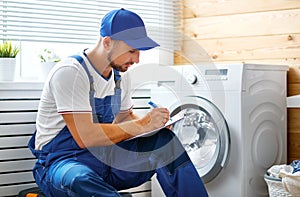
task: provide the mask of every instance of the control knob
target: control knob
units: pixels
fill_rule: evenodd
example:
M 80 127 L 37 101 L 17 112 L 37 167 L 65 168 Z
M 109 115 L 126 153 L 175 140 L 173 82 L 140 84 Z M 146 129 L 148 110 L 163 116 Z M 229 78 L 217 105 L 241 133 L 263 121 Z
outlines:
M 197 82 L 197 76 L 193 74 L 187 74 L 187 77 L 186 78 L 188 83 L 192 84 L 196 84 Z

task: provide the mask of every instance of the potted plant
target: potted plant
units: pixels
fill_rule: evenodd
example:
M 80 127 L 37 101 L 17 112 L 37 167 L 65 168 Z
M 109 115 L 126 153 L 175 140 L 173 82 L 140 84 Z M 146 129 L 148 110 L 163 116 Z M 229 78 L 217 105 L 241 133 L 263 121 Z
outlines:
M 16 57 L 20 51 L 20 48 L 17 46 L 13 46 L 12 42 L 7 40 L 0 44 L 0 81 L 10 81 L 14 80 L 15 73 L 16 67 Z
M 45 80 L 48 75 L 50 71 L 56 63 L 60 61 L 60 57 L 55 53 L 53 49 L 43 49 L 42 53 L 38 55 L 40 60 L 40 63 L 38 71 L 39 71 L 38 74 L 39 75 L 38 78 L 43 81 Z
M 44 62 L 42 63 L 48 62 L 52 62 L 56 63 L 60 61 L 60 60 L 59 56 L 55 53 L 53 49 L 44 49 L 42 53 L 40 55 L 39 53 L 40 62 Z

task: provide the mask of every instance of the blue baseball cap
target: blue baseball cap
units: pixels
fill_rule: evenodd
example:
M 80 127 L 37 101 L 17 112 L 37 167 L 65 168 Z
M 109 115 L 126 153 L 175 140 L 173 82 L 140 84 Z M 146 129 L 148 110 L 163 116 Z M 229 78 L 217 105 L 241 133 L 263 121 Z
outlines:
M 101 23 L 100 34 L 103 37 L 108 36 L 115 40 L 119 40 L 124 41 L 128 45 L 138 50 L 147 50 L 159 46 L 155 41 L 148 37 L 144 23 L 140 16 L 135 13 L 125 9 L 121 7 L 121 9 L 111 11 L 104 16 Z

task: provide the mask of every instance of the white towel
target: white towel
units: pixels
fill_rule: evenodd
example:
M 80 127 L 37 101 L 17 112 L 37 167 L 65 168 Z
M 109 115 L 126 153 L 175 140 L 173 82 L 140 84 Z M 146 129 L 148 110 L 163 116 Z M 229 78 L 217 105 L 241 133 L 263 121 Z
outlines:
M 277 178 L 282 178 L 279 176 L 280 172 L 291 173 L 293 172 L 293 167 L 290 165 L 283 164 L 281 165 L 274 165 L 266 171 L 269 173 L 269 176 Z
M 289 173 L 282 171 L 281 171 L 279 175 L 281 178 L 282 176 L 282 183 L 286 191 L 293 195 L 295 197 L 300 197 L 300 175 L 299 171 L 295 173 Z

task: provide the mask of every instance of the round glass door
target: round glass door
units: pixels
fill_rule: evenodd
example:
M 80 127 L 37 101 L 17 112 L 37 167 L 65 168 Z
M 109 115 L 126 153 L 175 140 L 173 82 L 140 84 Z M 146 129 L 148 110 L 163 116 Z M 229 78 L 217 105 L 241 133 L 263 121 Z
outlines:
M 185 115 L 183 119 L 175 123 L 172 130 L 177 135 L 198 171 L 204 183 L 207 183 L 214 179 L 220 172 L 225 165 L 229 154 L 230 142 L 230 137 L 227 124 L 222 114 L 215 105 L 206 99 L 201 97 L 192 96 L 188 97 L 176 104 L 173 110 L 171 110 L 171 116 L 172 116 L 184 110 Z

